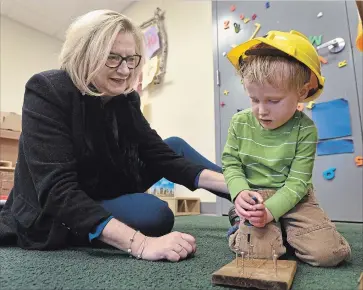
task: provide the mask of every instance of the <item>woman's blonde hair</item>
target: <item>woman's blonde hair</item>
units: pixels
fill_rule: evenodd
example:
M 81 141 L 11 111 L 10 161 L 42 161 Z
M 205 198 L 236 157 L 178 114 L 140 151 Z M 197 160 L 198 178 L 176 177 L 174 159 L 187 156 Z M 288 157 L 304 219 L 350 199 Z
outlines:
M 128 93 L 132 91 L 141 73 L 144 60 L 144 40 L 142 31 L 129 19 L 125 16 L 117 12 L 109 10 L 94 10 L 78 18 L 71 24 L 66 33 L 66 39 L 64 43 L 59 57 L 61 68 L 67 72 L 77 88 L 83 93 L 95 96 L 99 96 L 103 94 L 91 91 L 90 84 L 99 71 L 105 64 L 116 37 L 120 32 L 129 33 L 133 35 L 136 45 L 136 53 L 141 55 L 141 63 L 132 71 L 130 76 L 127 80 L 127 88 L 124 93 Z
M 304 84 L 308 83 L 310 79 L 311 71 L 308 67 L 287 55 L 282 55 L 282 52 L 273 47 L 263 43 L 261 43 L 252 48 L 253 53 L 243 60 L 239 73 L 241 76 L 243 82 L 258 83 L 256 84 L 263 85 L 267 83 L 274 87 L 288 91 L 295 90 L 297 91 L 303 88 Z M 258 50 L 267 50 L 273 55 L 268 55 L 262 52 L 260 54 Z

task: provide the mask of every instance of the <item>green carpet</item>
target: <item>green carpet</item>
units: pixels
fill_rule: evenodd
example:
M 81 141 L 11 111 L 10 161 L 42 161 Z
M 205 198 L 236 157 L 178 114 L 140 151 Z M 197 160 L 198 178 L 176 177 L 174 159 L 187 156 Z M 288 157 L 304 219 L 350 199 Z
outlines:
M 130 258 L 124 253 L 111 249 L 91 249 L 85 248 L 50 252 L 26 251 L 16 248 L 0 248 L 0 289 L 152 289 L 226 289 L 226 287 L 215 286 L 211 285 L 211 274 L 235 258 L 228 248 L 225 236 L 228 225 L 227 217 L 201 216 L 181 217 L 176 218 L 175 230 L 190 233 L 196 237 L 198 248 L 196 255 L 192 258 L 178 263 L 138 261 Z M 362 247 L 362 224 L 346 224 L 338 223 L 337 228 L 347 239 L 351 245 L 353 253 L 353 260 L 337 268 L 315 268 L 299 262 L 297 271 L 293 285 L 293 289 L 357 289 L 357 281 L 362 270 L 363 272 L 362 261 L 363 252 Z

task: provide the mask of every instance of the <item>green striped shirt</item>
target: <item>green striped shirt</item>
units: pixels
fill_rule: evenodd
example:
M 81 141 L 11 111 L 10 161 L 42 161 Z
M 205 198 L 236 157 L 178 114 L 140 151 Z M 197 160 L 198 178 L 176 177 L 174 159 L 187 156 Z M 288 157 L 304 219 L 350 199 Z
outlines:
M 242 190 L 275 189 L 276 193 L 265 201 L 265 205 L 270 211 L 276 221 L 295 206 L 307 193 L 312 184 L 312 176 L 317 140 L 317 130 L 312 120 L 302 112 L 297 111 L 288 122 L 276 129 L 272 130 L 264 129 L 253 115 L 251 109 L 247 109 L 234 115 L 231 120 L 227 139 L 222 156 L 222 169 L 233 201 Z

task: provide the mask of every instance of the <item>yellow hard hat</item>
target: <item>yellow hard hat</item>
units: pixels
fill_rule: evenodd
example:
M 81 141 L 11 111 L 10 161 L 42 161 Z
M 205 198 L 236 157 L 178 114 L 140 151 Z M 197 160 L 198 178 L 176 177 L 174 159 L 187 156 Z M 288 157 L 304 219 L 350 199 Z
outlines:
M 307 37 L 298 31 L 292 30 L 290 32 L 272 31 L 268 32 L 265 36 L 252 39 L 247 41 L 232 49 L 227 55 L 227 57 L 234 67 L 239 71 L 241 62 L 248 56 L 248 50 L 260 43 L 265 43 L 283 52 L 281 55 L 288 55 L 292 57 L 307 66 L 312 72 L 310 80 L 310 90 L 308 95 L 304 102 L 309 102 L 318 98 L 321 94 L 323 90 L 325 79 L 321 74 L 321 66 L 319 56 L 316 50 Z

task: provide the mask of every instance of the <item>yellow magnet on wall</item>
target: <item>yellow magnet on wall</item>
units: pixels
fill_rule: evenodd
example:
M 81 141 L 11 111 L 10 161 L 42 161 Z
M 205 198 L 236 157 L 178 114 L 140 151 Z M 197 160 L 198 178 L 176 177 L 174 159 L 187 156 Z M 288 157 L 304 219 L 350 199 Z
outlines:
M 250 40 L 254 38 L 261 27 L 261 25 L 259 23 L 255 23 L 256 28 L 253 34 L 250 38 Z
M 224 90 L 224 95 L 228 95 L 229 93 L 229 91 L 228 90 Z
M 309 109 L 313 109 L 312 108 L 315 104 L 315 102 L 314 101 L 310 101 L 306 107 Z
M 345 60 L 340 62 L 339 61 L 338 66 L 339 68 L 343 67 L 347 65 L 347 61 Z
M 247 23 L 251 20 L 248 18 L 246 18 L 243 20 L 245 24 L 246 23 Z

